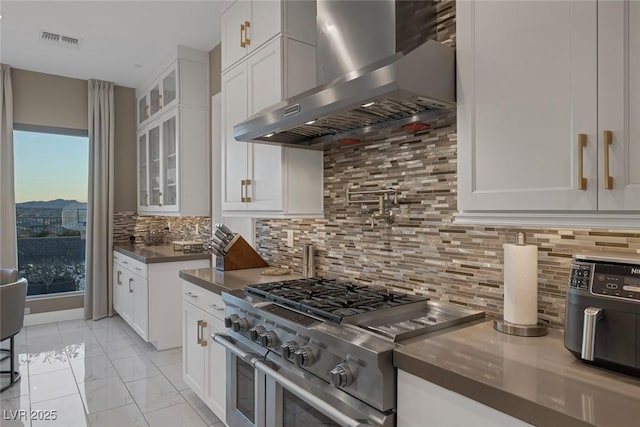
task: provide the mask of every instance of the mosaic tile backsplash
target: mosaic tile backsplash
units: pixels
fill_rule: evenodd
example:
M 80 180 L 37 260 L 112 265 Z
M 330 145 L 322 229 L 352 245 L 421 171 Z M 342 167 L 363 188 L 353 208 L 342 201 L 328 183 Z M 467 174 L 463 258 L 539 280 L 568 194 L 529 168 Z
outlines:
M 300 273 L 303 244 L 315 244 L 317 273 L 321 277 L 346 279 L 361 283 L 388 286 L 456 304 L 483 309 L 491 315 L 501 316 L 503 307 L 503 243 L 512 242 L 517 231 L 525 231 L 528 244 L 537 244 L 539 253 L 538 294 L 539 318 L 557 327 L 563 327 L 566 289 L 572 253 L 585 250 L 630 253 L 640 253 L 640 230 L 626 231 L 615 230 L 512 228 L 455 225 L 452 220 L 457 208 L 456 192 L 457 164 L 455 112 L 430 124 L 432 129 L 415 133 L 407 133 L 401 129 L 388 129 L 383 133 L 368 136 L 366 140 L 355 146 L 336 146 L 324 152 L 324 190 L 325 218 L 317 220 L 257 220 L 256 225 L 256 245 L 264 258 L 273 265 L 288 265 Z M 357 206 L 345 206 L 345 189 L 382 189 L 389 187 L 398 188 L 401 203 L 393 209 L 396 217 L 394 224 L 379 223 L 371 229 L 370 216 Z M 454 1 L 439 3 L 438 31 L 440 40 L 449 44 L 455 44 L 455 20 Z M 294 246 L 286 246 L 288 229 L 294 231 Z
M 201 241 L 206 245 L 210 243 L 211 229 L 211 218 L 207 217 L 173 217 L 138 215 L 133 212 L 119 212 L 114 214 L 114 243 L 119 244 L 126 244 L 130 243 L 130 236 L 134 236 L 137 244 L 144 244 L 145 240 L 148 240 L 150 231 L 152 234 L 163 233 L 163 243 L 169 244 L 173 241 L 180 240 L 192 240 Z

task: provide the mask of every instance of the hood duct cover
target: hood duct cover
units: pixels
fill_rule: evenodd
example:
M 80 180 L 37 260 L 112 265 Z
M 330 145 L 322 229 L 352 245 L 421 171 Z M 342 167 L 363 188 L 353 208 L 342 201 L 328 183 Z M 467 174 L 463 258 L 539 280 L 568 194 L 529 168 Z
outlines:
M 293 146 L 303 148 L 320 148 L 324 145 L 342 138 L 351 137 L 384 127 L 426 120 L 455 105 L 455 49 L 435 41 L 435 3 L 431 1 L 347 1 L 319 0 L 317 4 L 317 73 L 323 84 L 264 110 L 233 127 L 235 140 Z

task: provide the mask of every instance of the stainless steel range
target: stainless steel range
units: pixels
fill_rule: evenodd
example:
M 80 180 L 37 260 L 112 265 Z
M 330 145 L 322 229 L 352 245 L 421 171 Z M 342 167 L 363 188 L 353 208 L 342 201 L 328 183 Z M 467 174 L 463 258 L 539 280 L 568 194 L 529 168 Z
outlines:
M 227 349 L 228 372 L 232 379 L 227 384 L 227 422 L 231 427 L 244 426 L 370 425 L 387 427 L 395 425 L 396 377 L 392 361 L 392 354 L 398 340 L 483 317 L 485 313 L 431 302 L 426 297 L 409 295 L 380 288 L 316 278 L 246 286 L 244 290 L 223 294 L 228 335 L 214 334 L 213 339 Z

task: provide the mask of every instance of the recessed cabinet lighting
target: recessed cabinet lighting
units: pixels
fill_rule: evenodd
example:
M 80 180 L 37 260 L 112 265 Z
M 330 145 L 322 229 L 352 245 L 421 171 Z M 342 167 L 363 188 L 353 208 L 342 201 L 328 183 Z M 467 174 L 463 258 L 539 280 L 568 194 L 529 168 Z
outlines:
M 275 133 L 270 133 L 263 136 L 266 138 L 268 138 L 273 136 L 274 134 Z
M 313 120 L 311 120 L 307 122 L 305 122 L 306 125 L 310 125 L 315 123 L 317 120 L 315 119 Z
M 364 108 L 370 107 L 376 104 L 376 102 L 374 101 L 370 102 L 369 102 L 362 105 L 363 109 Z

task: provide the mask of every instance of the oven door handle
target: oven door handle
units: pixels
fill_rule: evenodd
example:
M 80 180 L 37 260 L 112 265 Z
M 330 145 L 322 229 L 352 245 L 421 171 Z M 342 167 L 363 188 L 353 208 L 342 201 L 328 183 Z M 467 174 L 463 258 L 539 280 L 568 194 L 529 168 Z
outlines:
M 231 339 L 226 335 L 218 333 L 211 334 L 213 340 L 224 347 L 236 356 L 243 360 L 251 365 L 254 365 L 255 355 L 250 354 L 244 351 L 229 340 Z
M 265 363 L 255 358 L 253 366 L 259 371 L 272 378 L 284 387 L 292 392 L 300 398 L 310 404 L 318 410 L 343 426 L 350 427 L 354 427 L 375 426 L 375 424 L 371 424 L 364 421 L 354 419 L 341 412 L 317 396 L 293 382 L 273 369 Z

